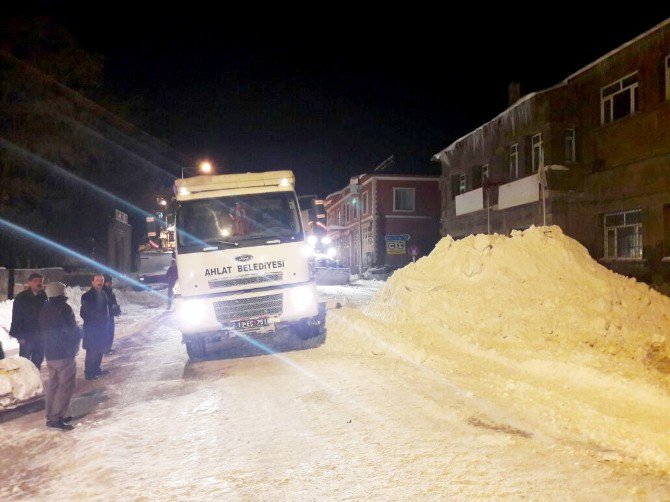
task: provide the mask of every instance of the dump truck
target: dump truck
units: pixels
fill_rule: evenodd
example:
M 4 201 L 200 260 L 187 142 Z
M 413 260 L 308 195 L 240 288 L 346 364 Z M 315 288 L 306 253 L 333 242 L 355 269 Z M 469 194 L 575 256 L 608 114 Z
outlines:
M 203 358 L 211 344 L 224 344 L 236 338 L 260 337 L 277 332 L 296 335 L 303 340 L 321 335 L 325 327 L 325 305 L 319 305 L 312 262 L 314 247 L 307 242 L 300 216 L 300 208 L 294 189 L 294 176 L 291 170 L 255 173 L 199 176 L 177 179 L 174 186 L 177 205 L 176 236 L 176 257 L 179 295 L 176 299 L 180 330 L 189 357 L 194 360 Z

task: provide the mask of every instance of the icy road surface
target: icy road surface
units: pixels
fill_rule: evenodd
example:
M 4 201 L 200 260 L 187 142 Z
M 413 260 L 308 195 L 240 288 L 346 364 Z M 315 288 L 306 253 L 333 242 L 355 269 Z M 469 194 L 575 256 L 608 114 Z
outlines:
M 116 353 L 102 363 L 112 373 L 100 381 L 82 380 L 83 352 L 78 359 L 78 382 L 72 410 L 80 418 L 74 431 L 67 433 L 45 429 L 43 412 L 12 411 L 0 415 L 0 500 L 16 499 L 41 500 L 156 500 L 179 499 L 216 500 L 422 500 L 486 499 L 577 500 L 667 500 L 670 496 L 670 481 L 652 473 L 607 460 L 581 446 L 545 436 L 496 407 L 427 368 L 380 355 L 353 355 L 323 346 L 308 350 L 290 350 L 277 356 L 253 355 L 254 350 L 241 349 L 197 363 L 189 363 L 171 314 L 156 308 L 133 306 L 120 326 Z M 357 307 L 368 301 L 379 284 L 359 283 L 355 286 L 322 288 L 323 297 Z

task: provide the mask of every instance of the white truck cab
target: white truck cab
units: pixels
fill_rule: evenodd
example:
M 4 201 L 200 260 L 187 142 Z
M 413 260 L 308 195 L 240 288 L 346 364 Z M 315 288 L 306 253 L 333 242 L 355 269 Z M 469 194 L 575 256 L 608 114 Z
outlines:
M 208 344 L 228 341 L 235 337 L 257 336 L 280 330 L 292 331 L 303 340 L 321 334 L 324 328 L 325 309 L 319 306 L 315 284 L 309 265 L 309 258 L 313 251 L 305 240 L 297 198 L 294 189 L 294 177 L 291 171 L 204 176 L 177 179 L 174 186 L 178 204 L 176 228 L 176 255 L 180 296 L 177 302 L 180 329 L 190 359 L 201 359 L 205 354 Z

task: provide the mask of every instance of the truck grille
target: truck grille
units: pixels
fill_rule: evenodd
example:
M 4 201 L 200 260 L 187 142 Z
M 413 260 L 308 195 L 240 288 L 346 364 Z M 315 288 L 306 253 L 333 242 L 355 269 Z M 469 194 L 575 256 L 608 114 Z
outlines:
M 283 279 L 283 275 L 282 271 L 277 273 L 273 273 L 230 279 L 215 279 L 208 282 L 210 288 L 218 288 L 235 286 L 239 286 L 274 281 L 280 281 Z
M 219 323 L 226 323 L 236 320 L 282 314 L 283 307 L 283 294 L 279 294 L 248 298 L 229 300 L 215 302 L 214 306 L 216 317 Z

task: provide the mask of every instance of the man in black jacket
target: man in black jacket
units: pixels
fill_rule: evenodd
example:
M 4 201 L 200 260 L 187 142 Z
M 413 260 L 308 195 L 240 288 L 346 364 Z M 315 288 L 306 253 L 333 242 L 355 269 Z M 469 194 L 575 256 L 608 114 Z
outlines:
M 18 340 L 20 346 L 19 355 L 31 360 L 39 370 L 44 359 L 43 342 L 38 326 L 38 316 L 47 299 L 42 287 L 43 277 L 40 273 L 33 273 L 29 275 L 28 289 L 20 293 L 15 297 L 12 310 L 12 321 L 10 329 L 10 335 Z
M 83 347 L 86 351 L 85 364 L 85 378 L 92 381 L 107 373 L 100 368 L 103 355 L 107 347 L 110 313 L 108 295 L 103 291 L 104 279 L 103 274 L 96 274 L 92 280 L 92 288 L 81 297 L 81 307 L 80 314 L 84 322 L 83 329 L 84 333 L 83 340 Z
M 109 320 L 106 344 L 104 354 L 111 354 L 115 352 L 112 348 L 114 339 L 115 329 L 115 317 L 121 315 L 121 310 L 113 290 L 113 279 L 111 275 L 105 274 L 104 277 L 104 282 L 103 291 L 107 294 L 108 300 L 108 306 L 110 315 Z
M 45 392 L 47 426 L 64 430 L 72 430 L 73 426 L 68 423 L 72 417 L 65 417 L 75 386 L 76 365 L 75 360 L 81 338 L 72 309 L 67 303 L 67 299 L 64 295 L 65 285 L 59 282 L 52 282 L 45 287 L 48 301 L 39 314 L 39 326 L 44 342 L 44 351 L 46 356 L 49 379 L 45 387 Z

